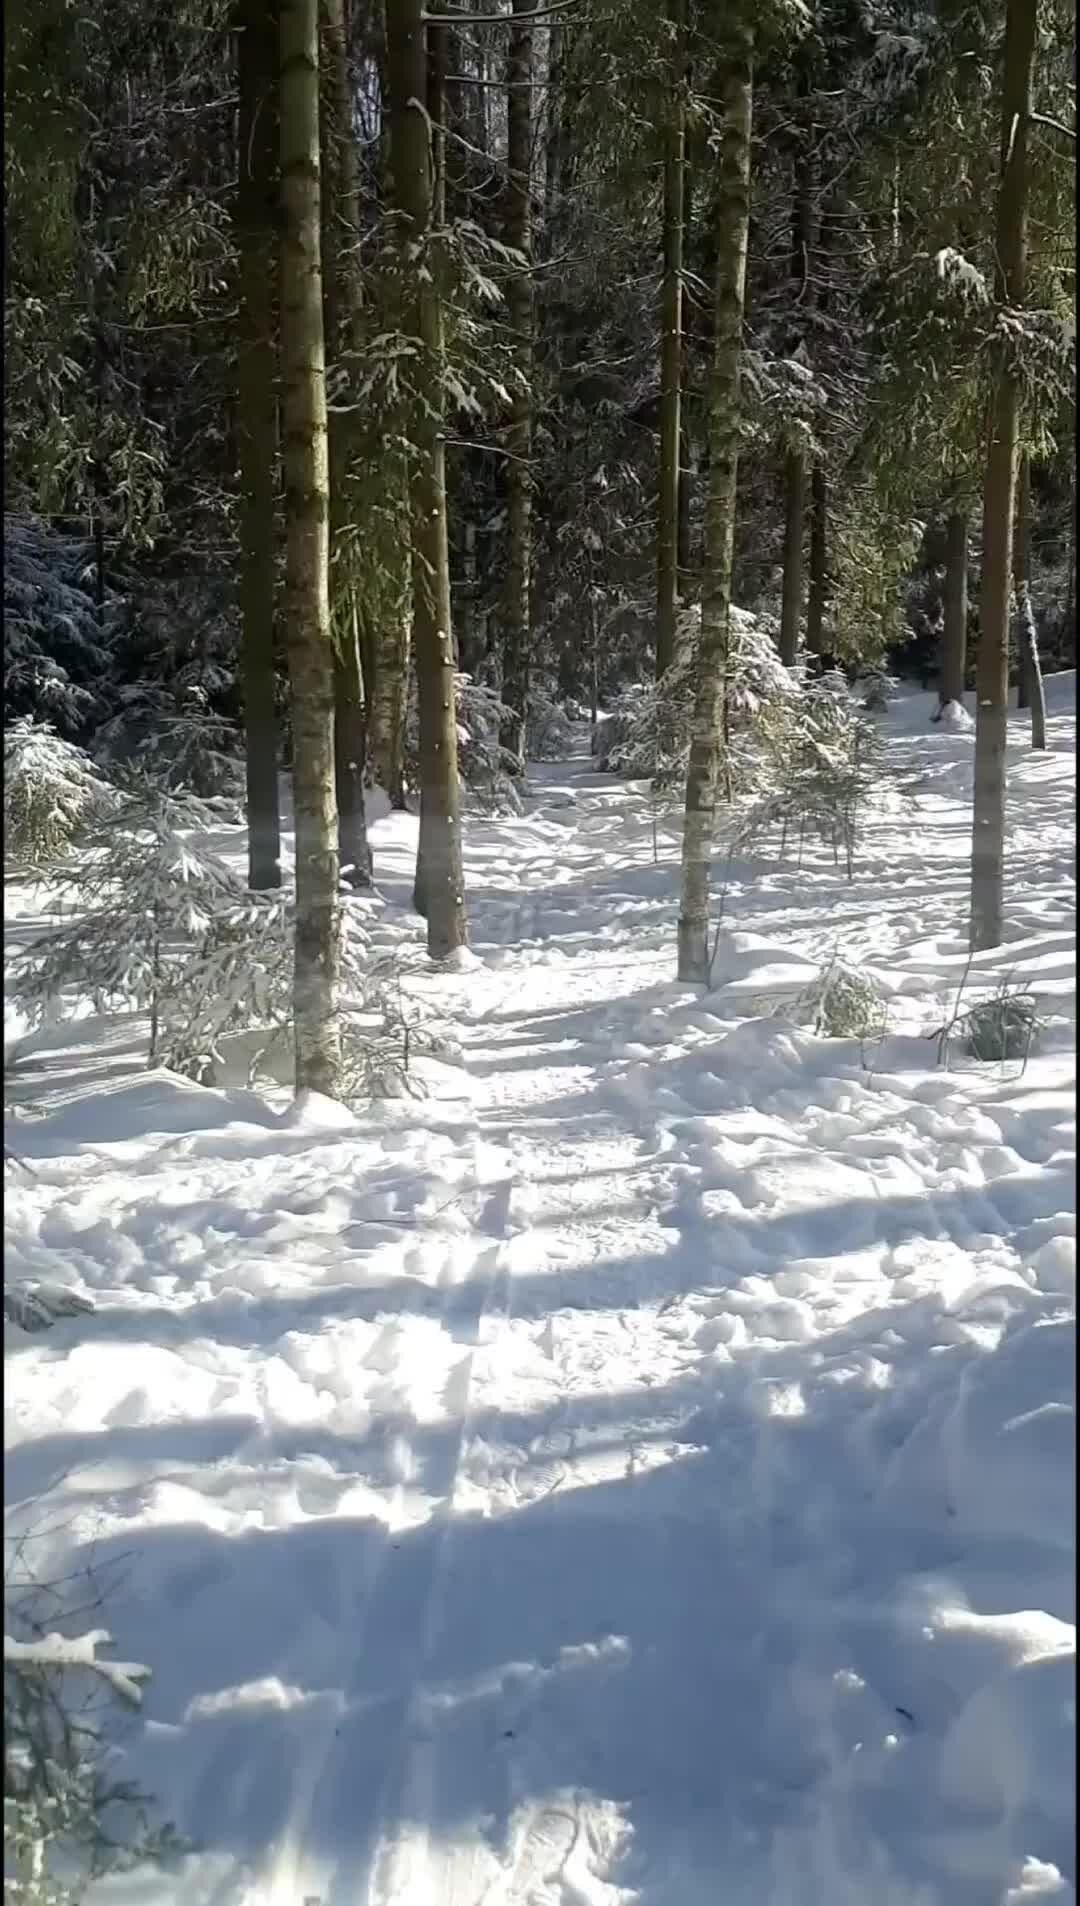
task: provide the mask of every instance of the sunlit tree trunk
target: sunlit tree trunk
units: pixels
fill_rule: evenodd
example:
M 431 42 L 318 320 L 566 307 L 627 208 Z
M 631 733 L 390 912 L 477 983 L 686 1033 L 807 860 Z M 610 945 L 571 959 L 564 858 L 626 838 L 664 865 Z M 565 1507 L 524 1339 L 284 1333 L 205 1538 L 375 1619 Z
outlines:
M 281 293 L 280 313 L 286 549 L 284 606 L 292 708 L 296 894 L 294 993 L 296 1087 L 334 1095 L 339 1085 L 340 1045 L 336 998 L 339 957 L 338 859 L 333 740 L 334 692 L 329 593 L 329 482 L 321 273 L 318 0 L 280 0 Z
M 403 272 L 406 288 L 406 324 L 416 342 L 424 385 L 410 408 L 410 494 L 412 530 L 413 622 L 419 705 L 420 832 L 415 898 L 427 921 L 427 949 L 434 959 L 448 956 L 467 941 L 463 874 L 446 507 L 442 377 L 444 346 L 439 272 L 430 246 L 435 191 L 425 35 L 421 0 L 393 0 L 387 18 L 392 167 L 395 199 L 403 224 Z M 416 247 L 428 248 L 427 260 L 417 258 Z
M 682 980 L 707 982 L 710 867 L 725 704 L 740 414 L 740 385 L 748 235 L 752 93 L 752 42 L 749 32 L 738 31 L 720 79 L 721 127 L 716 164 L 716 215 L 718 235 L 715 288 L 715 337 L 709 388 L 708 440 L 709 462 L 700 634 L 685 808 L 677 969 Z
M 503 700 L 511 712 L 500 737 L 503 746 L 524 766 L 530 677 L 531 619 L 533 296 L 531 269 L 512 269 L 507 291 L 507 312 L 519 382 L 513 390 L 509 426 L 506 434 L 505 487 L 507 515 L 506 569 L 502 609 L 503 659 Z M 503 240 L 531 266 L 532 242 L 531 201 L 533 34 L 532 26 L 517 20 L 534 9 L 536 0 L 514 0 L 507 52 L 507 173 Z
M 939 697 L 941 708 L 952 702 L 963 705 L 965 680 L 968 608 L 968 519 L 966 510 L 955 508 L 949 514 L 946 524 L 946 554 L 944 600 L 944 622 Z
M 372 886 L 372 859 L 367 835 L 364 784 L 366 749 L 366 714 L 359 642 L 356 497 L 352 491 L 356 412 L 351 407 L 352 373 L 362 341 L 362 314 L 358 251 L 360 232 L 360 177 L 354 132 L 343 0 L 321 0 L 321 127 L 323 303 L 328 377 L 338 393 L 339 407 L 329 411 L 330 533 L 330 594 L 334 657 L 335 711 L 335 778 L 338 818 L 339 865 L 342 879 L 356 889 Z
M 663 181 L 659 454 L 657 558 L 656 671 L 658 679 L 675 659 L 679 588 L 679 551 L 683 270 L 686 119 L 685 88 L 685 0 L 672 0 L 670 15 L 670 73 L 666 82 Z
M 256 890 L 275 889 L 281 885 L 274 633 L 277 562 L 276 488 L 278 449 L 277 343 L 276 338 L 278 147 L 278 37 L 276 0 L 240 0 L 237 8 L 238 160 L 236 227 L 239 258 L 239 331 L 237 361 L 237 429 L 240 475 L 240 590 L 241 664 L 244 710 L 249 887 Z
M 782 663 L 791 668 L 797 660 L 799 630 L 803 612 L 804 548 L 808 485 L 807 451 L 801 443 L 790 443 L 784 458 L 784 518 L 783 573 L 779 646 Z M 813 167 L 806 143 L 800 149 L 796 166 L 792 232 L 791 275 L 793 304 L 800 310 L 807 296 L 809 257 L 813 236 Z M 802 128 L 803 141 L 809 140 L 809 130 Z
M 824 653 L 824 618 L 827 600 L 828 578 L 828 483 L 826 470 L 820 462 L 814 462 L 810 482 L 810 523 L 809 576 L 807 606 L 806 646 L 809 654 L 821 658 Z
M 1045 693 L 1038 649 L 1037 628 L 1031 594 L 1031 496 L 1029 459 L 1026 454 L 1021 457 L 1018 474 L 1013 549 L 1013 596 L 1019 681 L 1018 708 L 1031 707 L 1032 748 L 1038 752 L 1046 749 L 1046 720 Z
M 970 938 L 973 952 L 997 947 L 1003 938 L 1004 859 L 1011 549 L 1017 474 L 1019 393 L 1017 379 L 1004 353 L 996 365 L 990 439 L 984 479 L 981 613 L 976 685 L 976 723 Z M 1005 37 L 1001 161 L 996 227 L 995 297 L 999 307 L 1019 307 L 1024 297 L 1026 240 L 1027 152 L 1038 0 L 1008 0 Z

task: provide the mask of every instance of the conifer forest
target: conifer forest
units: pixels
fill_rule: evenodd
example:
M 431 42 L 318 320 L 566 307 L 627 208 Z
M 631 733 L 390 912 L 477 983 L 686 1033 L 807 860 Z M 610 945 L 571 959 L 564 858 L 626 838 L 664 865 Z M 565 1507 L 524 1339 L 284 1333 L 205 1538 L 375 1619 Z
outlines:
M 1059 0 L 9 0 L 4 19 L 5 1705 L 5 1900 L 12 1906 L 788 1906 L 996 1906 L 1075 1901 L 1073 1419 L 1075 1321 L 1076 11 Z

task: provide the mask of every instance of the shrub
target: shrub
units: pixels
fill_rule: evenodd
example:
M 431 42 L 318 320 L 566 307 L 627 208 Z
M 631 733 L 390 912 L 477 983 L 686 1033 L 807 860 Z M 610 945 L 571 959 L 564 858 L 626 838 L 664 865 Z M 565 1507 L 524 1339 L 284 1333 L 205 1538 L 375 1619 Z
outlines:
M 480 811 L 495 813 L 521 813 L 521 802 L 517 787 L 518 765 L 514 756 L 499 743 L 500 729 L 511 713 L 492 688 L 460 673 L 455 678 L 459 773 L 464 788 Z M 419 787 L 419 722 L 416 687 L 413 683 L 407 719 L 405 760 L 407 785 L 414 791 Z
M 885 1030 L 887 1005 L 870 977 L 835 958 L 800 995 L 795 1005 L 795 1016 L 819 1035 L 836 1038 L 879 1038 Z
M 22 717 L 4 732 L 4 803 L 5 859 L 15 869 L 27 871 L 52 865 L 66 853 L 79 827 L 110 810 L 115 798 L 114 791 L 99 777 L 85 751 L 58 736 L 49 724 Z

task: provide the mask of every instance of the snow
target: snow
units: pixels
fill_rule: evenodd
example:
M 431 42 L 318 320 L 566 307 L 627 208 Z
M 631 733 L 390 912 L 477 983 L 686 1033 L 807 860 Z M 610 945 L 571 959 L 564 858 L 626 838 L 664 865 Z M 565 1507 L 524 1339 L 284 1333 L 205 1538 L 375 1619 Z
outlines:
M 32 1034 L 5 1016 L 10 1146 L 35 1172 L 6 1171 L 7 1273 L 93 1303 L 35 1336 L 7 1330 L 7 1532 L 46 1516 L 53 1572 L 94 1562 L 117 1645 L 153 1671 L 122 1741 L 131 1769 L 197 1847 L 176 1874 L 119 1877 L 96 1888 L 95 1905 L 399 1906 L 991 1906 L 1074 1901 L 1074 1162 L 1073 675 L 1047 680 L 1051 752 L 1032 754 L 1026 713 L 1011 717 L 1007 944 L 971 964 L 966 1003 L 1007 981 L 1035 992 L 1045 1030 L 1027 1064 L 984 1065 L 935 1041 L 965 976 L 972 733 L 932 721 L 934 696 L 904 695 L 883 718 L 901 793 L 874 816 L 850 886 L 824 855 L 736 864 L 710 992 L 673 982 L 678 834 L 637 789 L 596 773 L 586 753 L 535 769 L 521 817 L 469 820 L 465 842 L 474 956 L 453 970 L 426 968 L 407 909 L 416 820 L 382 811 L 372 834 L 385 907 L 374 936 L 409 961 L 409 984 L 460 1030 L 465 1065 L 425 1068 L 431 1091 L 355 1113 L 318 1098 L 210 1090 L 141 1066 L 141 1021 L 91 1015 Z M 889 1024 L 873 1041 L 818 1038 L 785 1015 L 810 978 L 836 956 L 878 980 Z M 48 908 L 47 889 L 8 885 L 8 945 Z M 242 865 L 243 835 L 224 829 L 211 847 Z

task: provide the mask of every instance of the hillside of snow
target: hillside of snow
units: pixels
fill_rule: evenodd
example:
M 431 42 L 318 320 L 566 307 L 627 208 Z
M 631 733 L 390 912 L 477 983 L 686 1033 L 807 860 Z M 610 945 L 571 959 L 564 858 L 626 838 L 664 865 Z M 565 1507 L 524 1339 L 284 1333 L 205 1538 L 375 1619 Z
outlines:
M 972 736 L 929 725 L 933 696 L 905 695 L 885 717 L 896 789 L 872 817 L 850 884 L 821 851 L 736 865 L 709 994 L 673 983 L 679 832 L 641 790 L 595 772 L 587 752 L 532 771 L 524 816 L 468 822 L 466 860 L 475 967 L 431 974 L 408 911 L 416 819 L 385 813 L 371 831 L 385 907 L 378 933 L 463 1043 L 463 1065 L 428 1065 L 425 1092 L 364 1110 L 198 1086 L 144 1066 L 141 1023 L 88 1016 L 34 1033 L 6 1017 L 7 1140 L 33 1171 L 6 1170 L 6 1276 L 66 1284 L 96 1307 L 39 1336 L 6 1334 L 6 1534 L 35 1530 L 35 1565 L 55 1578 L 91 1566 L 120 1655 L 153 1668 L 141 1714 L 121 1724 L 123 1762 L 194 1844 L 179 1872 L 114 1878 L 90 1896 L 106 1906 L 995 1906 L 1074 1901 L 1075 675 L 1048 681 L 1050 753 L 1031 753 L 1027 716 L 1011 717 L 1007 944 L 972 963 L 964 998 L 1022 984 L 1037 997 L 1043 1030 L 1028 1060 L 983 1065 L 935 1040 L 965 976 Z M 796 996 L 836 954 L 875 977 L 889 1007 L 883 1038 L 819 1038 L 794 1015 Z M 48 914 L 48 890 L 8 884 L 9 949 Z M 243 834 L 224 831 L 214 845 L 243 860 Z

